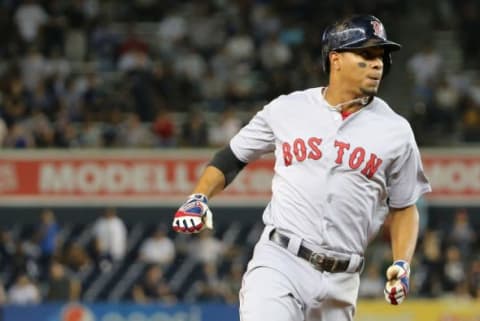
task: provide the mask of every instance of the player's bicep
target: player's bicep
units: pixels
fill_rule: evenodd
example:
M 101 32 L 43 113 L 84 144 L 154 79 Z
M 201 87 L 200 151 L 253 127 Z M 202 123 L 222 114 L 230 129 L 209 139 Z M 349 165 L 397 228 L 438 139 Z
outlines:
M 275 147 L 275 137 L 268 120 L 268 110 L 266 106 L 262 111 L 258 112 L 250 121 L 247 125 L 242 128 L 230 141 L 230 147 L 232 151 L 239 160 L 245 163 L 248 163 L 260 157 L 262 155 L 274 151 Z

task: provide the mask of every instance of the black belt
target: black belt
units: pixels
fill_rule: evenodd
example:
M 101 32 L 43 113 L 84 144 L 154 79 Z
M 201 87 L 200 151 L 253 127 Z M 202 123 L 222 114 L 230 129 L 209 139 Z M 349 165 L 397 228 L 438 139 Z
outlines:
M 315 269 L 332 273 L 345 272 L 350 264 L 350 260 L 343 260 L 328 256 L 324 254 L 320 253 L 316 253 L 302 245 L 300 245 L 297 256 L 302 258 L 311 263 Z M 269 234 L 270 240 L 288 250 L 288 246 L 290 239 L 286 236 L 281 234 L 274 229 Z M 362 269 L 363 263 L 363 257 L 360 263 L 354 272 L 358 272 Z

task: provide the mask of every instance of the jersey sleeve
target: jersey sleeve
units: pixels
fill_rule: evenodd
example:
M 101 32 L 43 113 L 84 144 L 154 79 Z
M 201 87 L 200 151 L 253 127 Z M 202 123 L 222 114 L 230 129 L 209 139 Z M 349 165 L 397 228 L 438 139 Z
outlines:
M 431 187 L 424 173 L 419 150 L 414 138 L 413 133 L 411 133 L 409 141 L 407 143 L 404 151 L 401 155 L 394 163 L 391 170 L 388 182 L 389 196 L 389 206 L 395 208 L 404 208 L 415 204 L 420 196 L 431 191 Z
M 240 130 L 230 141 L 230 148 L 238 159 L 244 163 L 248 163 L 258 158 L 262 155 L 271 152 L 275 149 L 275 137 L 270 125 L 269 116 L 269 105 L 267 105 L 252 118 L 249 123 Z

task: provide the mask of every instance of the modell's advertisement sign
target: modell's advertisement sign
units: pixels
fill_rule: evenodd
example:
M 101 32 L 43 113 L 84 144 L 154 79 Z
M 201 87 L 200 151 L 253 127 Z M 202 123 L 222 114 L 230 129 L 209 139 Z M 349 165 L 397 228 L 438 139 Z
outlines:
M 18 205 L 22 206 L 43 204 L 54 205 L 92 206 L 110 204 L 136 206 L 177 206 L 192 191 L 197 180 L 213 154 L 213 151 L 195 152 L 164 152 L 152 153 L 135 151 L 98 153 L 76 152 L 57 152 L 43 153 L 3 153 L 0 157 L 0 205 Z M 247 167 L 216 201 L 219 204 L 247 205 L 258 206 L 266 204 L 269 198 L 273 164 L 272 159 L 261 159 Z
M 49 205 L 74 206 L 92 206 L 110 204 L 136 206 L 177 206 L 191 190 L 214 151 L 170 151 L 145 152 L 130 150 L 121 152 L 61 151 L 37 152 L 3 152 L 0 156 L 0 205 L 7 206 Z M 422 154 L 425 170 L 434 190 L 426 197 L 431 203 L 444 204 L 480 204 L 480 151 L 460 150 L 453 152 L 449 150 L 423 150 Z M 271 179 L 273 175 L 273 158 L 269 157 L 250 163 L 226 190 L 213 200 L 217 205 L 226 204 L 236 206 L 263 206 L 269 201 L 271 190 Z

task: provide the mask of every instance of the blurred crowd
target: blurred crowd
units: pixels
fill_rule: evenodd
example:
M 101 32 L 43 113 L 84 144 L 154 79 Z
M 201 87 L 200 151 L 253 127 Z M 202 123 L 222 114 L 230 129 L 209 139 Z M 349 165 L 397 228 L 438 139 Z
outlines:
M 71 227 L 58 223 L 53 210 L 45 209 L 40 214 L 39 223 L 33 226 L 2 227 L 0 234 L 0 304 L 32 304 L 42 302 L 93 300 L 101 301 L 112 300 L 112 292 L 137 269 L 138 273 L 117 300 L 144 303 L 160 302 L 173 304 L 180 300 L 189 301 L 213 301 L 233 304 L 237 303 L 242 274 L 245 268 L 246 258 L 240 245 L 231 244 L 209 230 L 194 238 L 170 237 L 172 232 L 162 223 L 152 229 L 143 229 L 135 231 L 127 226 L 114 208 L 107 208 L 99 218 L 85 227 Z M 172 286 L 175 273 L 182 269 L 182 264 L 192 261 L 191 272 L 179 286 Z M 112 280 L 114 284 L 104 284 L 103 295 L 91 297 L 92 289 L 105 280 Z M 136 237 L 139 241 L 137 246 L 130 245 Z
M 216 146 L 225 143 L 253 113 L 274 97 L 295 90 L 324 84 L 326 79 L 320 68 L 321 33 L 330 18 L 356 12 L 368 12 L 378 15 L 389 27 L 390 35 L 397 39 L 401 35 L 395 22 L 405 20 L 416 10 L 414 2 L 396 0 L 346 1 L 262 1 L 246 0 L 224 1 L 119 1 L 79 0 L 67 1 L 13 0 L 0 2 L 0 137 L 2 146 L 10 148 L 131 147 L 197 147 Z M 414 54 L 407 64 L 413 78 L 410 117 L 420 133 L 438 129 L 450 133 L 453 128 L 459 131 L 461 141 L 479 141 L 478 128 L 480 124 L 480 78 L 478 74 L 478 41 L 471 39 L 479 22 L 479 4 L 475 1 L 459 1 L 443 0 L 430 3 L 436 14 L 431 22 L 434 28 L 448 28 L 457 32 L 464 55 L 462 68 L 454 76 L 444 73 L 442 55 L 430 46 Z
M 237 304 L 242 275 L 255 243 L 261 232 L 261 226 L 242 226 L 249 237 L 233 236 L 241 224 L 234 222 L 227 229 L 219 228 L 214 232 L 207 230 L 197 235 L 189 236 L 173 234 L 164 222 L 151 229 L 137 229 L 128 226 L 114 208 L 107 208 L 95 221 L 82 227 L 58 223 L 53 210 L 45 209 L 39 214 L 39 223 L 29 228 L 2 227 L 0 235 L 0 304 L 28 304 L 57 301 L 131 301 L 139 303 L 214 302 Z M 463 208 L 457 208 L 448 219 L 429 221 L 428 216 L 422 215 L 419 241 L 412 264 L 410 296 L 416 298 L 451 298 L 480 301 L 480 242 L 478 228 L 471 220 L 472 214 Z M 391 253 L 387 227 L 379 235 L 366 253 L 366 266 L 362 273 L 359 297 L 363 299 L 382 299 L 385 280 L 384 272 L 391 263 Z M 92 296 L 92 289 L 103 283 L 102 295 Z M 126 281 L 130 281 L 118 296 L 114 294 Z M 136 239 L 139 245 L 132 245 Z
M 428 222 L 428 217 L 422 214 L 420 233 L 416 251 L 411 265 L 412 271 L 410 289 L 411 296 L 426 298 L 445 298 L 454 297 L 458 300 L 475 298 L 480 300 L 480 240 L 477 226 L 471 221 L 471 216 L 476 215 L 463 208 L 457 208 L 450 219 L 441 218 L 438 222 Z M 392 254 L 388 240 L 388 233 L 382 233 L 367 252 L 367 265 L 361 277 L 360 297 L 367 298 L 373 298 L 378 297 L 378 293 L 383 291 L 385 279 L 384 272 L 391 263 Z M 388 219 L 385 225 L 388 226 Z

